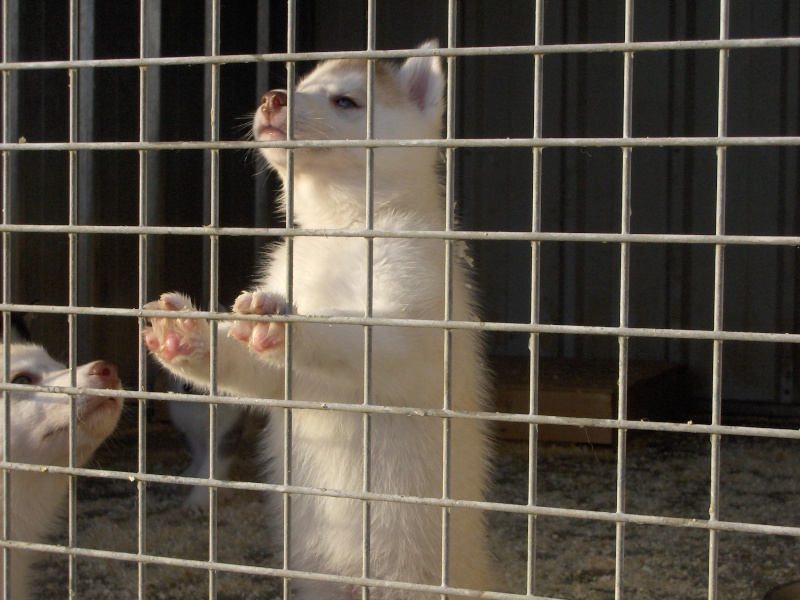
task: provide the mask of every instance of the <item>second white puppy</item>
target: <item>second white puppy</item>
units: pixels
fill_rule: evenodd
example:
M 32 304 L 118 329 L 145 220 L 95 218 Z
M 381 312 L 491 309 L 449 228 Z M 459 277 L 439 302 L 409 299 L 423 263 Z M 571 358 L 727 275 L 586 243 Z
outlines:
M 14 391 L 9 393 L 10 407 L 10 421 L 4 424 L 8 434 L 9 460 L 13 462 L 66 467 L 69 461 L 70 399 L 67 394 L 36 391 Z M 10 470 L 8 492 L 10 539 L 27 542 L 40 542 L 52 530 L 67 492 L 68 475 L 34 471 Z M 96 361 L 77 368 L 75 383 L 77 387 L 110 390 L 109 396 L 79 395 L 75 397 L 75 467 L 83 466 L 116 426 L 124 402 L 112 393 L 121 388 L 115 365 L 105 361 Z M 49 356 L 43 348 L 31 343 L 12 343 L 9 348 L 9 383 L 44 386 L 70 386 L 70 371 Z M 30 551 L 14 549 L 9 552 L 9 586 L 10 600 L 24 600 L 35 595 L 29 593 L 29 569 L 37 554 Z M 4 358 L 0 347 L 0 368 Z

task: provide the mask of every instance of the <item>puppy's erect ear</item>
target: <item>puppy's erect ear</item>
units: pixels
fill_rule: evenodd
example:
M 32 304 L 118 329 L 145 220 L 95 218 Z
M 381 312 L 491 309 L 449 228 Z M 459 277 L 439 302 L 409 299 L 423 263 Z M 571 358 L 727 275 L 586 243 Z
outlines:
M 399 81 L 408 98 L 421 112 L 430 117 L 438 117 L 442 114 L 443 104 L 444 79 L 440 58 L 435 56 L 428 57 L 413 57 L 406 60 L 400 69 L 398 75 Z M 439 48 L 437 40 L 430 40 L 418 47 L 422 49 Z

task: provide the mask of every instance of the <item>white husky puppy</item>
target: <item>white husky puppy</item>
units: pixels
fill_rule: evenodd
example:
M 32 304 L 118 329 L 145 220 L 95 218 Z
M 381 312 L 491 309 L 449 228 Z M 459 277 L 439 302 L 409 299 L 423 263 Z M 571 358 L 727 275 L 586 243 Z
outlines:
M 291 314 L 318 317 L 362 317 L 369 312 L 379 318 L 438 320 L 445 319 L 445 241 L 419 238 L 375 238 L 371 253 L 372 302 L 367 307 L 368 243 L 362 238 L 302 236 L 293 239 L 292 305 L 287 307 L 287 245 L 278 246 L 263 268 L 262 278 L 254 290 L 241 293 L 232 310 L 241 315 Z M 443 329 L 384 325 L 371 328 L 370 405 L 433 409 L 445 406 Z M 436 418 L 376 414 L 370 418 L 369 491 L 418 498 L 443 497 L 443 420 Z M 368 578 L 433 585 L 442 584 L 442 508 L 388 500 L 370 502 Z M 364 326 L 300 321 L 291 326 L 292 400 L 358 405 L 364 403 Z M 305 149 L 294 150 L 294 222 L 305 228 L 362 229 L 366 224 L 366 153 L 363 148 Z M 294 409 L 291 414 L 291 481 L 292 485 L 358 492 L 365 488 L 363 452 L 364 419 L 358 412 Z M 374 150 L 374 229 L 438 231 L 446 229 L 437 148 L 394 148 Z M 306 494 L 291 496 L 291 569 L 357 577 L 363 576 L 363 506 L 362 501 Z M 374 137 L 378 139 L 440 138 L 445 83 L 438 57 L 412 57 L 400 65 L 375 62 Z M 298 84 L 294 98 L 294 136 L 299 140 L 365 139 L 367 62 L 359 60 L 325 61 Z M 221 325 L 218 341 L 218 387 L 230 394 L 266 398 L 284 398 L 285 325 L 266 318 Z M 148 348 L 172 373 L 199 385 L 209 385 L 209 329 L 206 321 L 183 318 L 178 311 L 174 318 L 154 318 L 143 334 Z M 451 586 L 488 590 L 491 567 L 482 515 L 475 510 L 450 510 L 447 580 Z M 475 420 L 451 419 L 449 498 L 482 500 L 487 478 L 489 447 L 483 425 Z M 452 331 L 451 407 L 458 412 L 485 409 L 487 381 L 480 337 L 469 330 Z M 288 96 L 283 89 L 266 92 L 253 121 L 256 140 L 286 140 Z M 307 580 L 293 578 L 293 597 L 304 600 L 361 598 L 359 586 Z M 284 411 L 272 412 L 264 445 L 275 482 L 284 481 Z M 456 258 L 452 274 L 452 318 L 471 321 L 474 313 L 465 266 Z M 384 600 L 437 599 L 439 595 L 371 585 L 371 598 Z M 145 308 L 181 311 L 193 309 L 186 297 L 172 292 Z M 268 162 L 287 184 L 287 150 L 273 147 L 262 151 Z M 279 523 L 283 513 L 277 501 L 272 508 Z
M 8 434 L 9 460 L 13 462 L 67 467 L 69 459 L 70 401 L 68 394 L 58 393 L 13 391 L 9 393 L 10 422 L 4 425 Z M 10 539 L 28 542 L 39 542 L 53 529 L 67 489 L 68 479 L 66 475 L 35 471 L 10 470 L 8 492 Z M 97 448 L 115 428 L 122 409 L 122 399 L 114 396 L 77 395 L 75 399 L 75 467 L 85 464 Z M 52 359 L 42 347 L 31 343 L 12 343 L 9 347 L 9 383 L 45 386 L 70 386 L 70 372 L 64 365 Z M 115 390 L 121 389 L 115 365 L 105 361 L 96 361 L 77 368 L 76 387 Z M 28 599 L 28 573 L 30 564 L 36 557 L 36 553 L 20 550 L 10 550 L 9 585 L 10 600 Z M 5 356 L 0 347 L 0 367 Z M 0 423 L 5 419 L 5 411 L 1 412 Z

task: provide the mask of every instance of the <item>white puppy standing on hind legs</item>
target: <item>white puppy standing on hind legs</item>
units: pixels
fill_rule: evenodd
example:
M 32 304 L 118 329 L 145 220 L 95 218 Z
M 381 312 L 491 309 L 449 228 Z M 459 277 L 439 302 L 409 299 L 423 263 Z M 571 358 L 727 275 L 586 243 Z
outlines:
M 278 245 L 265 265 L 256 289 L 241 294 L 232 308 L 235 315 L 295 314 L 317 317 L 362 317 L 366 314 L 368 244 L 363 238 L 300 236 L 293 240 L 293 305 L 287 310 L 287 244 Z M 431 238 L 374 238 L 372 257 L 372 316 L 382 318 L 441 320 L 445 318 L 445 242 Z M 436 328 L 373 326 L 370 403 L 378 406 L 435 409 L 444 406 L 444 332 Z M 443 422 L 437 418 L 376 414 L 370 418 L 370 492 L 424 498 L 443 497 Z M 370 507 L 368 578 L 436 586 L 442 583 L 442 508 L 407 502 L 372 501 Z M 360 229 L 366 227 L 365 152 L 364 148 L 303 148 L 294 150 L 293 221 L 303 228 Z M 364 328 L 360 325 L 296 322 L 291 326 L 292 400 L 357 404 L 364 402 Z M 373 211 L 375 230 L 444 231 L 445 219 L 437 148 L 375 148 Z M 363 415 L 355 412 L 292 409 L 291 428 L 292 485 L 357 492 L 363 490 Z M 291 570 L 357 577 L 363 576 L 363 503 L 359 500 L 300 494 L 291 497 Z M 425 139 L 441 137 L 444 81 L 439 58 L 414 56 L 398 66 L 382 61 L 375 62 L 374 135 L 376 139 Z M 366 60 L 325 61 L 298 84 L 294 96 L 294 132 L 298 140 L 364 139 L 366 135 Z M 274 321 L 242 320 L 220 326 L 218 349 L 218 389 L 236 396 L 283 398 L 285 325 Z M 167 369 L 195 385 L 209 385 L 209 327 L 205 320 L 155 317 L 144 333 L 146 345 Z M 450 587 L 489 590 L 492 570 L 482 513 L 454 508 L 450 512 L 447 576 Z M 484 424 L 472 419 L 451 419 L 449 497 L 460 500 L 483 500 L 486 486 L 490 451 Z M 478 411 L 486 408 L 487 379 L 481 338 L 473 331 L 457 329 L 452 332 L 451 408 L 456 411 Z M 261 141 L 286 140 L 287 96 L 282 89 L 266 93 L 254 119 L 254 137 Z M 292 580 L 293 598 L 304 600 L 361 598 L 361 587 L 305 580 L 300 575 Z M 264 447 L 273 480 L 283 482 L 284 411 L 275 409 L 270 416 Z M 452 319 L 472 321 L 474 308 L 465 265 L 454 260 L 452 278 Z M 372 585 L 369 597 L 382 600 L 439 599 L 439 594 Z M 144 308 L 176 311 L 193 310 L 185 296 L 169 293 Z M 261 151 L 286 184 L 287 150 L 267 147 Z M 277 493 L 272 509 L 278 525 L 284 513 Z

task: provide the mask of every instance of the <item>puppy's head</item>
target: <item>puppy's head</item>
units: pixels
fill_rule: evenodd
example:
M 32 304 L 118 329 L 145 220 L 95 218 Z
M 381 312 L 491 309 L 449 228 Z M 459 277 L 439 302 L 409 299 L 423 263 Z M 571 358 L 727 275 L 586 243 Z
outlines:
M 27 390 L 19 388 L 8 392 L 10 421 L 6 426 L 9 438 L 10 459 L 13 461 L 64 466 L 69 462 L 70 408 L 71 398 L 69 394 L 56 391 Z M 114 395 L 96 395 L 88 394 L 75 394 L 75 445 L 77 466 L 82 465 L 116 426 L 122 409 L 122 399 Z M 70 371 L 47 354 L 41 346 L 29 343 L 15 343 L 10 345 L 8 353 L 9 373 L 8 383 L 27 386 L 71 387 Z M 118 391 L 121 387 L 116 368 L 111 362 L 96 361 L 76 368 L 75 387 Z M 0 350 L 0 366 L 6 358 Z M 5 377 L 0 373 L 0 381 Z M 5 419 L 4 411 L 0 419 Z
M 294 96 L 292 138 L 299 140 L 363 140 L 367 138 L 367 90 L 368 64 L 366 60 L 346 59 L 322 62 L 298 84 Z M 411 57 L 399 66 L 387 61 L 376 61 L 374 65 L 373 138 L 379 140 L 429 139 L 441 137 L 444 80 L 439 57 Z M 295 167 L 299 173 L 313 172 L 315 176 L 336 177 L 337 173 L 364 172 L 366 162 L 364 148 L 336 148 L 332 149 L 301 149 L 295 151 Z M 264 95 L 254 118 L 253 131 L 256 141 L 278 141 L 287 139 L 288 102 L 285 90 L 272 90 Z M 435 163 L 436 148 L 379 148 L 374 153 L 376 174 L 408 173 L 416 168 L 407 161 Z M 286 150 L 282 148 L 266 148 L 261 150 L 269 164 L 283 176 L 286 169 Z M 436 48 L 436 43 L 432 41 L 422 45 L 421 49 Z

